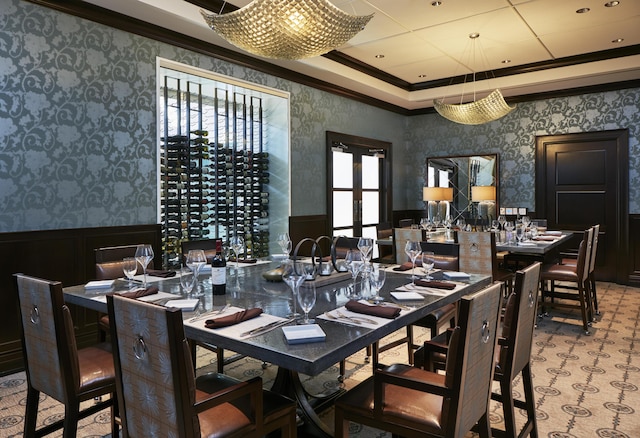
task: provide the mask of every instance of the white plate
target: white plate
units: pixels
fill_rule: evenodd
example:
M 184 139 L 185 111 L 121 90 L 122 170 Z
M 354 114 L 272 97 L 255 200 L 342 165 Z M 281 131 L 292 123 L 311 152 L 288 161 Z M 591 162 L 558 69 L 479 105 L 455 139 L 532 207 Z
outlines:
M 392 297 L 398 300 L 422 300 L 424 299 L 423 295 L 420 294 L 415 292 L 391 292 Z
M 310 324 L 306 325 L 298 325 L 281 327 L 288 344 L 294 344 L 314 342 L 320 342 L 325 340 L 326 335 L 319 325 L 315 324 Z

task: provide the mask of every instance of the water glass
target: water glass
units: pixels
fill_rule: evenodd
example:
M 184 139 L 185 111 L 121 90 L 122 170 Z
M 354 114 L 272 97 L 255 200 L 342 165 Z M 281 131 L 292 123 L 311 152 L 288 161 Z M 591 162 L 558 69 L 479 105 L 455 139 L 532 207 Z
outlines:
M 383 301 L 383 298 L 379 294 L 380 291 L 384 284 L 386 280 L 386 271 L 383 266 L 378 265 L 374 265 L 370 273 L 369 278 L 370 284 L 374 294 L 371 298 L 372 301 L 376 303 Z
M 293 311 L 287 317 L 294 318 L 300 316 L 300 315 L 297 311 L 298 292 L 301 284 L 305 281 L 305 276 L 300 265 L 293 260 L 286 260 L 283 266 L 283 272 L 282 277 L 284 282 L 288 285 L 292 292 L 293 296 Z
M 180 282 L 183 292 L 184 296 L 189 297 L 195 285 L 196 281 L 196 277 L 192 269 L 188 267 L 182 267 L 179 272 L 180 278 Z
M 138 264 L 136 258 L 132 257 L 127 257 L 123 259 L 123 272 L 125 276 L 128 280 L 128 286 L 131 287 L 133 279 L 137 272 L 137 266 Z
M 148 264 L 153 260 L 154 254 L 151 244 L 142 244 L 137 246 L 135 256 L 136 259 L 143 269 L 143 287 L 147 289 L 147 277 L 146 272 Z
M 412 262 L 412 279 L 416 280 L 415 271 L 415 262 L 418 256 L 422 253 L 420 242 L 416 241 L 407 241 L 405 247 L 405 252 Z
M 195 279 L 194 289 L 195 291 L 195 296 L 202 296 L 204 293 L 200 291 L 198 280 L 198 276 L 200 272 L 200 270 L 207 262 L 206 256 L 203 250 L 199 250 L 191 250 L 187 253 L 186 262 L 186 266 L 190 268 L 193 272 Z
M 434 268 L 435 262 L 434 252 L 428 251 L 426 251 L 422 253 L 422 267 L 425 273 L 427 281 L 433 279 L 430 275 L 431 270 Z
M 313 324 L 315 320 L 309 318 L 309 312 L 314 306 L 316 302 L 316 287 L 315 283 L 308 283 L 298 288 L 298 301 L 304 314 L 304 318 L 297 321 L 298 324 Z
M 353 283 L 351 292 L 349 298 L 357 299 L 359 296 L 356 290 L 356 281 L 359 274 L 362 270 L 363 264 L 360 253 L 354 250 L 349 250 L 345 256 L 344 262 L 352 276 Z

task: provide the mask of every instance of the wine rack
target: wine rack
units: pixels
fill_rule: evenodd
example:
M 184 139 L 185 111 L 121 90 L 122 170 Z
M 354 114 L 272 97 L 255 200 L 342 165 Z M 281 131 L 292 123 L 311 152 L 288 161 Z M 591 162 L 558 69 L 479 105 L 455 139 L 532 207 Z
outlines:
M 248 259 L 269 255 L 269 155 L 264 144 L 261 99 L 216 87 L 210 94 L 206 94 L 201 84 L 166 76 L 163 91 L 163 133 L 160 146 L 161 179 L 160 212 L 163 241 L 163 265 L 168 268 L 179 267 L 181 260 L 180 247 L 183 240 L 221 238 L 226 245 L 232 235 L 241 235 L 245 242 L 244 254 Z

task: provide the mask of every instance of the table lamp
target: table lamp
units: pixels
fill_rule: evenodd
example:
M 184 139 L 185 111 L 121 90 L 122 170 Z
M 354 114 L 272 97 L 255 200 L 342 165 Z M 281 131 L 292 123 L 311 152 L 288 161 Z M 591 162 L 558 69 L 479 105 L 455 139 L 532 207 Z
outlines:
M 473 186 L 471 188 L 472 202 L 478 203 L 477 211 L 479 216 L 487 219 L 496 218 L 496 207 L 495 203 L 496 197 L 496 190 L 495 186 Z
M 438 214 L 442 220 L 449 214 L 449 202 L 453 200 L 453 188 L 437 187 L 423 187 L 423 200 L 427 203 L 428 216 L 432 221 Z

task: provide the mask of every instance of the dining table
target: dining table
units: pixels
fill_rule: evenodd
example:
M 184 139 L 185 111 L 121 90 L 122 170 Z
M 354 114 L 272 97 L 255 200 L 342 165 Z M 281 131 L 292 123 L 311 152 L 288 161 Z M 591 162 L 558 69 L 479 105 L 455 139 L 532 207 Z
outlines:
M 200 274 L 199 283 L 201 290 L 195 309 L 182 309 L 186 338 L 199 342 L 211 344 L 277 366 L 277 374 L 271 389 L 294 398 L 299 406 L 298 412 L 306 426 L 305 434 L 328 437 L 334 433 L 317 415 L 329 406 L 342 389 L 330 394 L 310 394 L 304 388 L 299 375 L 315 376 L 370 345 L 377 346 L 378 340 L 417 321 L 444 305 L 458 301 L 462 296 L 473 293 L 491 284 L 491 277 L 471 273 L 467 278 L 454 281 L 455 286 L 452 290 L 416 286 L 411 279 L 410 272 L 396 272 L 393 265 L 382 266 L 387 272 L 386 282 L 379 292 L 384 301 L 374 304 L 366 300 L 353 300 L 354 289 L 362 291 L 363 284 L 353 280 L 350 272 L 336 272 L 305 281 L 300 287 L 315 287 L 317 300 L 309 315 L 316 320 L 314 325 L 302 326 L 289 316 L 294 308 L 292 291 L 284 282 L 267 280 L 263 274 L 281 266 L 279 261 L 262 260 L 257 263 L 228 267 L 226 294 L 213 296 L 209 272 L 205 271 Z M 103 288 L 88 288 L 83 284 L 64 288 L 65 302 L 107 313 L 106 295 L 110 293 L 122 293 L 140 286 L 119 278 Z M 139 299 L 167 306 L 186 298 L 182 293 L 178 276 L 166 278 L 147 276 L 149 284 L 158 287 L 158 292 Z M 207 321 L 235 312 L 255 308 L 263 310 L 259 316 L 233 325 L 221 328 L 207 328 Z M 386 318 L 347 310 L 345 305 L 355 303 L 374 306 L 398 308 L 400 313 L 394 318 Z M 444 278 L 441 272 L 431 272 L 436 280 Z

